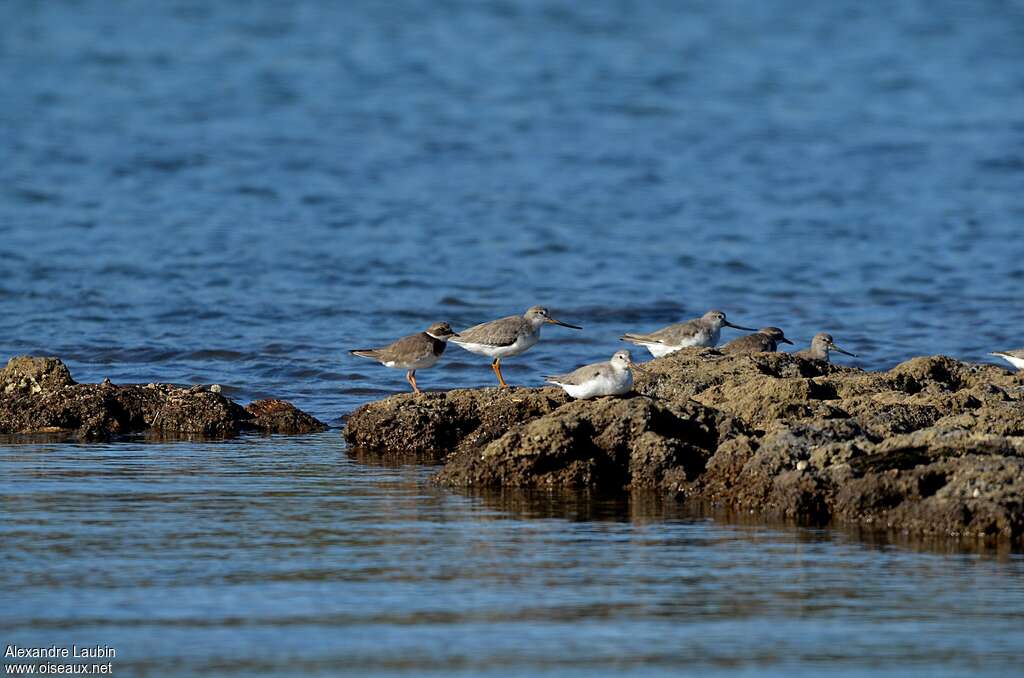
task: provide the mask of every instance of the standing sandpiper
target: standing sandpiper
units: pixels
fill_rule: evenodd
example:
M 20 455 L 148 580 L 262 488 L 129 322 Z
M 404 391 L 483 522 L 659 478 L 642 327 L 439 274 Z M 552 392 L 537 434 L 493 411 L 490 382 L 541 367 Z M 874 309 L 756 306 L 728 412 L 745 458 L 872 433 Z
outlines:
M 523 316 L 511 316 L 483 323 L 462 331 L 451 341 L 469 352 L 494 358 L 491 365 L 502 388 L 507 387 L 500 370 L 500 362 L 502 358 L 513 356 L 525 352 L 539 341 L 541 326 L 547 323 L 579 330 L 581 327 L 562 322 L 551 317 L 545 307 L 533 306 L 527 310 Z
M 644 347 L 656 358 L 664 356 L 687 347 L 715 347 L 719 341 L 721 328 L 725 326 L 752 332 L 756 330 L 735 325 L 727 321 L 725 313 L 717 310 L 710 310 L 700 318 L 668 326 L 648 334 L 626 333 L 620 339 Z
M 458 336 L 445 321 L 432 324 L 425 332 L 402 337 L 384 348 L 350 350 L 351 354 L 376 360 L 386 367 L 407 370 L 406 378 L 416 394 L 420 394 L 415 377 L 415 370 L 429 368 L 439 360 L 445 349 L 448 340 Z
M 776 352 L 780 343 L 792 344 L 793 342 L 786 338 L 780 328 L 771 326 L 760 329 L 755 333 L 737 338 L 723 346 L 721 352 L 731 354 L 745 354 L 763 352 Z
M 1024 348 L 1012 350 L 992 352 L 990 355 L 1002 358 L 1020 370 L 1024 370 Z
M 633 386 L 633 379 L 631 368 L 635 367 L 628 350 L 621 350 L 612 355 L 610 361 L 592 364 L 581 367 L 569 374 L 545 377 L 545 381 L 560 386 L 573 399 L 584 399 L 601 396 L 629 394 Z
M 835 344 L 831 335 L 825 332 L 821 332 L 814 336 L 812 340 L 810 349 L 799 351 L 792 354 L 807 359 L 822 360 L 826 362 L 830 362 L 829 350 L 834 350 L 838 352 L 853 357 L 857 356 L 839 347 Z

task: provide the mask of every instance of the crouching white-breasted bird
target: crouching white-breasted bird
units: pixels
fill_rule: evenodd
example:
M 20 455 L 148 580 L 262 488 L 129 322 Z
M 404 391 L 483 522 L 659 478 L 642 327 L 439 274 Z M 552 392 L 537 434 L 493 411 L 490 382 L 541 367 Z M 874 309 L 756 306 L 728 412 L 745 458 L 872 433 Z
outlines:
M 602 396 L 621 395 L 631 392 L 633 385 L 632 369 L 637 367 L 633 362 L 629 350 L 620 350 L 614 354 L 609 361 L 583 366 L 568 374 L 544 377 L 546 382 L 560 386 L 573 399 L 584 399 Z

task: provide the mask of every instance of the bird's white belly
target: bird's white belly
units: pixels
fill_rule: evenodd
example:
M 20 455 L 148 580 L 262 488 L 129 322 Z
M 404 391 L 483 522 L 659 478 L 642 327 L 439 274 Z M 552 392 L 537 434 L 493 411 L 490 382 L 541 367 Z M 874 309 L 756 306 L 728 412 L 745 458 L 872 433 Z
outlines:
M 1024 359 L 1005 355 L 998 355 L 1002 358 L 1018 369 L 1024 369 Z
M 683 348 L 685 346 L 673 346 L 660 343 L 644 343 L 642 344 L 650 352 L 653 357 L 658 358 L 668 355 Z
M 536 344 L 539 339 L 539 333 L 520 335 L 513 344 L 505 346 L 495 346 L 486 344 L 472 343 L 463 343 L 452 340 L 455 343 L 466 350 L 476 354 L 496 358 L 503 358 L 520 354 L 524 352 Z
M 632 390 L 633 381 L 631 373 L 627 371 L 621 374 L 611 375 L 604 375 L 587 381 L 581 384 L 575 385 L 559 384 L 569 396 L 575 399 L 586 399 L 596 397 L 614 395 L 622 395 L 628 393 Z

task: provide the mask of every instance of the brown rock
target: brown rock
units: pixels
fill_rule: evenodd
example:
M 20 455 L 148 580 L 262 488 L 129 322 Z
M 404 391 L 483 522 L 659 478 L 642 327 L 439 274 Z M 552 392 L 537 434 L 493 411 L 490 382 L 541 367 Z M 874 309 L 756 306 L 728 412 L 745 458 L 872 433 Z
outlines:
M 319 431 L 326 426 L 297 410 L 285 415 L 285 404 L 261 408 L 262 416 L 254 415 L 223 396 L 201 387 L 183 388 L 165 384 L 137 385 L 115 385 L 106 380 L 100 384 L 76 384 L 64 364 L 54 358 L 19 357 L 11 360 L 0 376 L 0 434 L 48 433 L 65 432 L 83 439 L 94 439 L 150 430 L 164 435 L 193 434 L 209 436 L 224 436 L 255 429 L 287 433 L 315 421 Z
M 727 356 L 709 349 L 686 349 L 647 363 L 635 379 L 640 397 L 571 402 L 554 389 L 461 391 L 424 397 L 398 396 L 360 408 L 349 419 L 346 436 L 362 455 L 410 453 L 448 462 L 436 477 L 439 482 L 466 487 L 656 488 L 693 499 L 818 523 L 830 520 L 921 533 L 1023 538 L 1024 530 L 1024 394 L 1021 377 L 992 365 L 972 365 L 941 356 L 914 358 L 886 372 L 869 372 L 779 353 Z
M 57 358 L 49 357 L 15 356 L 10 359 L 5 367 L 0 373 L 0 395 L 23 394 L 33 395 L 45 391 L 52 391 L 67 386 L 75 384 L 66 366 Z
M 300 410 L 290 403 L 282 400 L 274 399 L 265 399 L 252 402 L 244 408 L 253 417 L 249 424 L 260 430 L 272 433 L 302 434 L 326 430 L 327 426 L 313 417 Z
M 437 478 L 443 483 L 464 486 L 633 488 L 662 486 L 667 482 L 679 485 L 699 476 L 718 441 L 720 421 L 728 420 L 727 416 L 694 403 L 664 405 L 649 398 L 639 396 L 630 398 L 601 398 L 591 401 L 574 401 L 545 416 L 515 427 L 483 448 L 467 448 L 452 456 Z
M 402 458 L 439 461 L 462 445 L 480 447 L 503 434 L 516 424 L 531 420 L 551 412 L 570 400 L 562 390 L 553 387 L 540 389 L 515 388 L 511 389 L 488 388 L 484 389 L 398 395 L 362 406 L 348 417 L 344 435 L 349 445 L 362 451 Z

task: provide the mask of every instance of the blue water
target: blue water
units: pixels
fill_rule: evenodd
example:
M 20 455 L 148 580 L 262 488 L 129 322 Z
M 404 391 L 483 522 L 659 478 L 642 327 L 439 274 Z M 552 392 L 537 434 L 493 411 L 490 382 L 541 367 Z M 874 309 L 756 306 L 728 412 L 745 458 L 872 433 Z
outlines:
M 1019 293 L 1024 267 L 1024 6 L 1016 2 L 427 2 L 8 2 L 0 4 L 0 354 L 58 354 L 80 381 L 219 383 L 237 400 L 282 396 L 334 425 L 362 402 L 407 388 L 401 375 L 345 354 L 447 320 L 458 328 L 542 303 L 584 332 L 550 328 L 538 348 L 506 363 L 505 377 L 519 385 L 611 354 L 622 329 L 649 330 L 719 306 L 739 325 L 779 325 L 797 340 L 826 329 L 867 368 L 885 368 L 913 355 L 942 352 L 973 361 L 1022 344 Z M 1024 602 L 1021 556 L 930 544 L 877 545 L 849 532 L 748 525 L 681 507 L 528 496 L 511 503 L 432 488 L 427 467 L 382 468 L 348 458 L 336 430 L 307 438 L 246 438 L 224 443 L 1 444 L 4 549 L 0 550 L 0 642 L 102 642 L 119 648 L 118 670 L 129 673 L 586 674 L 638 671 L 1003 673 L 1018 665 Z M 417 376 L 430 389 L 492 384 L 486 362 L 454 347 L 439 366 Z

